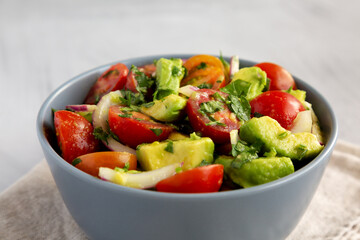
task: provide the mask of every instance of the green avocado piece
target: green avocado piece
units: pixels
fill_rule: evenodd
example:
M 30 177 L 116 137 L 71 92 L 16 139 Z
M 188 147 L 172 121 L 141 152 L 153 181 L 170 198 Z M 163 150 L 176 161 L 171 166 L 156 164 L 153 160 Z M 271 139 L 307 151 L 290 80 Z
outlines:
M 235 81 L 243 81 L 251 83 L 249 89 L 245 98 L 249 101 L 251 100 L 260 94 L 261 94 L 266 85 L 267 79 L 267 77 L 266 72 L 262 71 L 260 68 L 256 67 L 244 67 L 246 68 L 242 68 L 234 74 L 232 82 Z
M 172 122 L 177 120 L 181 117 L 182 113 L 186 106 L 187 100 L 184 98 L 177 95 L 172 94 L 167 96 L 160 100 L 155 100 L 152 102 L 145 104 L 140 107 L 140 111 L 145 114 L 157 120 L 165 122 Z
M 209 138 L 205 137 L 200 139 L 195 140 L 189 139 L 191 138 L 181 140 L 173 141 L 154 142 L 149 144 L 142 144 L 138 146 L 136 153 L 139 162 L 143 169 L 147 171 L 156 169 L 175 163 L 183 163 L 182 169 L 185 170 L 191 169 L 197 166 L 204 161 L 208 163 L 213 163 L 214 142 Z
M 302 90 L 296 89 L 298 90 L 289 89 L 291 90 L 287 91 L 289 93 L 299 100 L 303 105 L 306 109 L 305 98 L 306 100 L 306 92 Z
M 290 158 L 286 157 L 263 157 L 252 160 L 243 164 L 239 168 L 235 168 L 232 164 L 234 158 L 227 156 L 221 156 L 214 162 L 224 165 L 224 170 L 226 175 L 235 183 L 245 188 L 251 187 L 273 181 L 288 175 L 294 172 L 294 167 L 292 162 Z
M 318 141 L 316 136 L 308 132 L 303 132 L 294 134 L 281 127 L 279 123 L 275 120 L 267 116 L 265 116 L 258 118 L 253 118 L 240 127 L 240 138 L 250 143 L 254 143 L 258 139 L 264 143 L 265 150 L 270 151 L 275 150 L 279 156 L 288 157 L 292 159 L 297 160 L 312 158 L 319 154 L 323 147 Z
M 161 99 L 171 94 L 178 94 L 178 90 L 180 86 L 180 82 L 184 76 L 185 71 L 182 65 L 182 60 L 177 58 L 170 59 L 160 58 L 156 63 L 156 90 L 154 94 L 154 99 Z

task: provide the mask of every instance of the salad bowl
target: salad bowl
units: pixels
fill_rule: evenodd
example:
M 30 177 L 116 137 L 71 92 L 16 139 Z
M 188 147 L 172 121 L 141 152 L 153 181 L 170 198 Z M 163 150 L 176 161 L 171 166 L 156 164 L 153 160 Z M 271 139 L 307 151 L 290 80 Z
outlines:
M 62 159 L 58 152 L 54 130 L 52 109 L 60 109 L 67 105 L 76 103 L 81 104 L 89 90 L 96 80 L 112 63 L 96 68 L 79 75 L 68 81 L 59 87 L 45 100 L 38 114 L 37 123 L 37 134 L 52 175 L 60 192 L 66 206 L 74 219 L 90 239 L 170 239 L 174 240 L 187 239 L 268 239 L 285 239 L 296 226 L 307 208 L 319 184 L 336 142 L 338 129 L 334 113 L 330 105 L 320 93 L 306 82 L 294 77 L 298 88 L 307 91 L 307 100 L 311 103 L 319 119 L 325 139 L 324 148 L 318 156 L 292 174 L 272 182 L 250 188 L 212 193 L 187 194 L 164 193 L 153 191 L 147 191 L 121 186 L 95 178 L 81 171 Z M 147 64 L 161 57 L 187 59 L 195 54 L 187 55 L 172 54 L 168 55 L 142 57 L 120 61 L 129 67 L 133 64 L 137 66 Z M 241 67 L 253 66 L 255 62 L 240 59 Z

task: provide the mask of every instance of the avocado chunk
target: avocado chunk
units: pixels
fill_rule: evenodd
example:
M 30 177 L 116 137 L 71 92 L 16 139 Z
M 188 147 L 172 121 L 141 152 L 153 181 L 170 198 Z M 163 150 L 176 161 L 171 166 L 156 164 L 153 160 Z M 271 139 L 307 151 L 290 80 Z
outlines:
M 308 132 L 294 133 L 294 134 L 281 127 L 279 123 L 275 120 L 267 116 L 265 116 L 258 118 L 253 118 L 244 124 L 240 129 L 240 138 L 250 143 L 254 143 L 258 139 L 264 143 L 264 147 L 266 151 L 275 150 L 279 156 L 288 157 L 292 159 L 297 160 L 312 158 L 319 154 L 323 147 L 318 141 L 316 136 Z
M 227 156 L 221 156 L 214 162 L 224 165 L 224 170 L 226 175 L 235 183 L 245 188 L 246 188 L 262 184 L 276 180 L 288 175 L 294 172 L 294 167 L 292 162 L 290 158 L 284 157 L 263 157 L 251 160 L 251 161 L 243 163 L 240 167 L 236 167 L 232 164 L 234 159 L 234 158 Z
M 149 144 L 142 144 L 138 146 L 137 151 L 137 157 L 139 162 L 143 169 L 147 171 L 156 169 L 175 163 L 183 163 L 182 169 L 187 170 L 193 168 L 197 166 L 204 161 L 208 163 L 213 163 L 214 142 L 209 138 L 205 137 L 196 140 L 188 139 L 173 141 L 154 142 Z
M 266 72 L 262 71 L 260 68 L 256 67 L 244 67 L 246 68 L 242 68 L 234 74 L 232 82 L 237 81 L 242 81 L 250 83 L 250 85 L 246 95 L 246 99 L 249 101 L 251 100 L 260 94 L 261 94 L 266 85 L 267 81 L 267 77 Z
M 172 94 L 167 96 L 160 100 L 155 100 L 152 102 L 145 104 L 140 107 L 140 111 L 145 114 L 157 120 L 165 122 L 172 122 L 178 120 L 182 115 L 184 109 L 185 109 L 187 101 L 186 99 L 177 95 Z
M 178 95 L 178 90 L 180 86 L 180 82 L 184 76 L 185 71 L 182 65 L 182 60 L 177 58 L 169 59 L 162 58 L 157 61 L 156 66 L 156 90 L 154 94 L 154 99 L 161 99 L 171 94 Z
M 305 108 L 307 108 L 305 102 L 306 96 L 306 92 L 302 90 L 296 89 L 298 90 L 289 89 L 291 90 L 287 91 L 289 93 L 299 100 Z

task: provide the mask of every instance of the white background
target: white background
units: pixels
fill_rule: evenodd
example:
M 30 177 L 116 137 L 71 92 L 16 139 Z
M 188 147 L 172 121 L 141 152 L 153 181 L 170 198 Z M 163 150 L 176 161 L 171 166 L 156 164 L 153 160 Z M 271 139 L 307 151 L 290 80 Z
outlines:
M 113 61 L 146 55 L 176 53 L 191 53 L 218 54 L 221 50 L 224 55 L 238 55 L 242 58 L 257 61 L 271 61 L 281 65 L 319 90 L 333 106 L 338 119 L 340 130 L 339 138 L 360 145 L 360 103 L 359 99 L 360 81 L 360 2 L 356 0 L 337 1 L 333 0 L 271 1 L 262 0 L 256 1 L 227 0 L 217 1 L 116 1 L 84 0 L 40 1 L 0 0 L 0 178 L 0 192 L 8 187 L 40 161 L 43 157 L 35 129 L 36 117 L 41 104 L 50 93 L 61 84 L 84 71 Z

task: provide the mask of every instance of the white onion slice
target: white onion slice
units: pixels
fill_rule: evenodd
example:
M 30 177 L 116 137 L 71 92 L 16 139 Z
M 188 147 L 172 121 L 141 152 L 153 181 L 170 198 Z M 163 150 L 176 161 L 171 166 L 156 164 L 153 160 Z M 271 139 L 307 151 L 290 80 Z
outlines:
M 229 74 L 230 79 L 232 79 L 234 74 L 238 71 L 240 66 L 239 57 L 235 55 L 236 56 L 232 56 L 230 62 L 230 69 Z
M 184 86 L 180 88 L 179 89 L 179 93 L 180 93 L 188 97 L 190 97 L 193 92 L 198 90 L 200 89 L 196 87 L 191 85 L 187 85 L 185 86 Z
M 103 131 L 107 132 L 107 124 L 109 107 L 113 105 L 119 105 L 120 103 L 120 97 L 122 97 L 122 93 L 118 90 L 109 93 L 103 96 L 97 105 L 97 107 L 93 114 L 93 124 L 94 128 L 96 128 L 101 127 Z M 137 154 L 135 150 L 129 147 L 122 144 L 111 137 L 110 136 L 107 140 L 107 142 L 103 141 L 104 145 L 108 147 L 110 150 L 122 152 L 128 152 L 133 154 Z
M 99 167 L 99 177 L 104 180 L 112 182 L 116 184 L 122 185 L 124 186 L 142 189 L 150 188 L 155 187 L 156 184 L 162 180 L 176 174 L 176 169 L 181 165 L 178 163 L 172 164 L 155 170 L 137 173 L 118 172 L 109 168 Z
M 231 130 L 230 133 L 230 137 L 231 145 L 233 145 L 237 144 L 237 143 L 240 139 L 238 134 L 238 130 Z
M 294 119 L 292 129 L 291 127 L 291 131 L 292 133 L 307 132 L 311 133 L 312 126 L 313 122 L 312 121 L 311 110 L 305 110 L 307 111 L 302 111 L 298 113 L 296 118 Z

